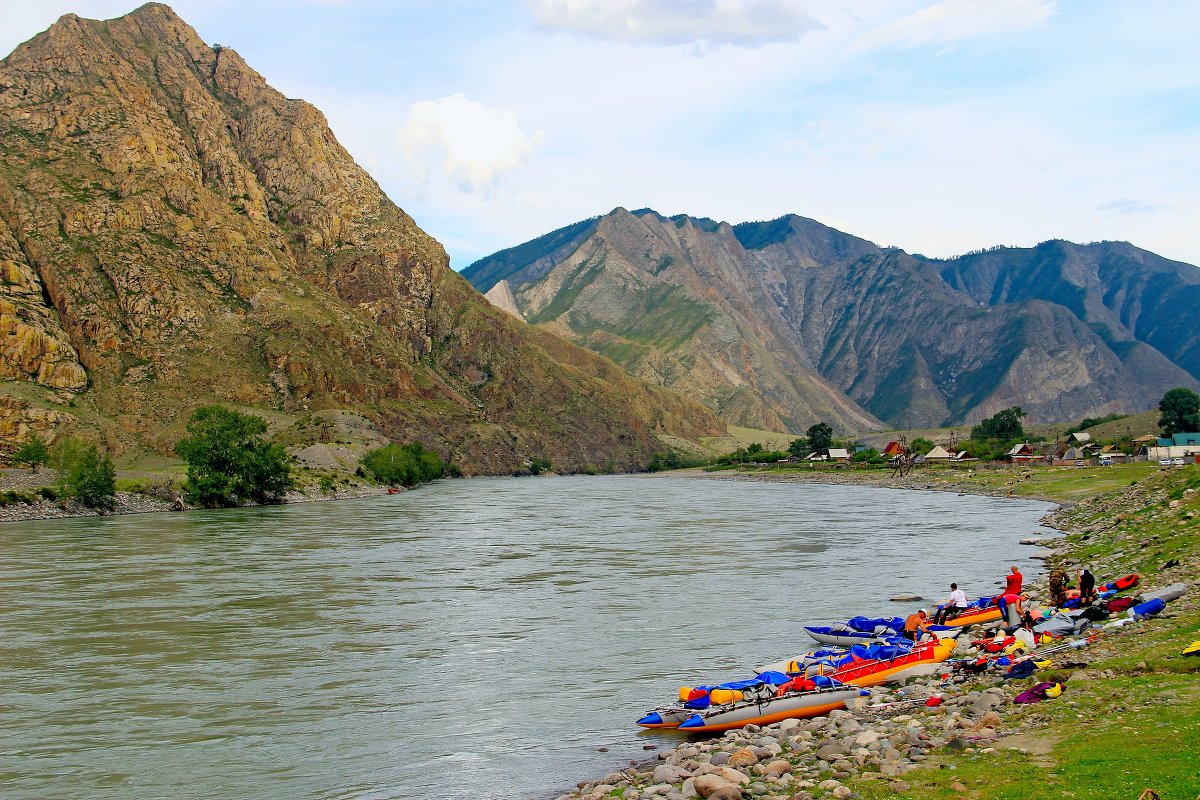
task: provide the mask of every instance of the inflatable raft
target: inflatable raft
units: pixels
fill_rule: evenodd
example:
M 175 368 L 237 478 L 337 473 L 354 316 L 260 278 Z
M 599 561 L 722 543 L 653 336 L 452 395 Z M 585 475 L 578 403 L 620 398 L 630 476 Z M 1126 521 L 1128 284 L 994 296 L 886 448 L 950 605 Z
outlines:
M 998 606 L 994 605 L 995 598 L 980 598 L 966 610 L 957 616 L 946 621 L 945 625 L 958 628 L 973 624 L 977 624 L 1000 620 L 1002 615 Z
M 877 646 L 874 653 L 867 647 L 865 653 L 855 653 L 862 645 L 851 648 L 850 655 L 867 657 L 839 664 L 834 671 L 826 674 L 837 681 L 862 687 L 874 686 L 887 682 L 934 674 L 938 669 L 937 665 L 949 658 L 956 645 L 955 639 L 942 639 L 919 643 L 906 652 L 892 646 Z
M 804 629 L 809 636 L 819 643 L 843 647 L 850 647 L 856 644 L 868 644 L 878 641 L 887 641 L 899 634 L 890 628 L 881 633 L 857 631 L 846 625 L 834 625 L 832 626 L 805 626 Z M 939 638 L 955 638 L 962 628 L 945 625 L 931 625 L 928 630 Z
M 948 659 L 957 643 L 953 638 L 945 638 L 916 644 L 910 647 L 910 643 L 896 644 L 856 644 L 847 651 L 834 653 L 821 651 L 791 660 L 765 665 L 758 670 L 763 673 L 783 672 L 792 675 L 800 673 L 809 677 L 820 675 L 845 683 L 866 687 L 935 673 L 938 664 Z
M 748 724 L 765 725 L 792 718 L 801 719 L 822 715 L 844 707 L 847 701 L 870 693 L 856 687 L 831 685 L 827 687 L 803 691 L 792 691 L 776 694 L 764 686 L 762 691 L 738 691 L 735 699 L 699 710 L 684 705 L 671 706 L 653 710 L 636 722 L 639 726 L 652 729 L 676 729 L 689 732 L 719 732 L 743 727 Z

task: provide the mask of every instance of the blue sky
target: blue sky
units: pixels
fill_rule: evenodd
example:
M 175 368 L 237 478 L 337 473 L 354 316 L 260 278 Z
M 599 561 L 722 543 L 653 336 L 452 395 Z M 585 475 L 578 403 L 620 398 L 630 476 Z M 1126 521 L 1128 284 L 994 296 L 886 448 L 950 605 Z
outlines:
M 882 244 L 941 257 L 995 244 L 1028 245 L 1050 238 L 1127 240 L 1169 257 L 1200 265 L 1200 46 L 1200 4 L 1005 0 L 879 0 L 857 3 L 810 0 L 531 0 L 510 2 L 339 0 L 179 0 L 171 5 L 208 41 L 234 48 L 284 94 L 307 99 L 325 112 L 336 135 L 400 206 L 446 246 L 457 270 L 489 253 L 621 205 L 742 222 L 796 212 Z M 105 0 L 0 0 L 0 47 L 6 52 L 68 12 L 101 19 L 128 12 L 135 4 Z

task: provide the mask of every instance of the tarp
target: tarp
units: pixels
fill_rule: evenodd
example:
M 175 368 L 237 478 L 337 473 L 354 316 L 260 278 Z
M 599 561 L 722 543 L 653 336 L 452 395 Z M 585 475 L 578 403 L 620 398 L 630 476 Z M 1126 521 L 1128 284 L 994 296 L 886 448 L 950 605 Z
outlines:
M 1065 613 L 1057 613 L 1035 625 L 1034 632 L 1039 634 L 1046 633 L 1056 637 L 1060 637 L 1076 633 L 1091 626 L 1091 621 L 1083 618 L 1076 619 Z
M 857 616 L 850 619 L 847 624 L 853 629 L 860 632 L 871 633 L 883 632 L 879 629 L 890 630 L 898 630 L 902 629 L 904 620 L 898 617 L 888 618 L 868 618 L 864 616 Z
M 1189 583 L 1180 582 L 1161 589 L 1141 593 L 1142 601 L 1148 601 L 1154 599 L 1160 599 L 1169 602 L 1179 598 L 1185 594 L 1189 588 Z

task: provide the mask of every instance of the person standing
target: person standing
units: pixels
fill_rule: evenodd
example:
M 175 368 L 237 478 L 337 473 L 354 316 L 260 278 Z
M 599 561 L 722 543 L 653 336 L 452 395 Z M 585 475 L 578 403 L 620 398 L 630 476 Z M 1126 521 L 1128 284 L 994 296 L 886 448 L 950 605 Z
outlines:
M 1078 575 L 1078 583 L 1081 605 L 1088 606 L 1096 599 L 1095 583 L 1095 579 L 1093 575 L 1087 568 L 1082 568 Z
M 1003 594 L 1007 594 L 1020 595 L 1023 585 L 1023 576 L 1016 565 L 1011 567 L 1011 573 L 1005 576 L 1006 586 Z
M 1057 608 L 1063 607 L 1066 602 L 1066 591 L 1068 582 L 1067 573 L 1060 567 L 1055 567 L 1050 573 L 1048 578 L 1050 599 L 1051 605 Z
M 951 593 L 945 604 L 942 605 L 935 614 L 933 621 L 935 625 L 944 625 L 947 620 L 951 619 L 959 614 L 969 606 L 965 592 L 959 589 L 955 582 L 950 585 Z

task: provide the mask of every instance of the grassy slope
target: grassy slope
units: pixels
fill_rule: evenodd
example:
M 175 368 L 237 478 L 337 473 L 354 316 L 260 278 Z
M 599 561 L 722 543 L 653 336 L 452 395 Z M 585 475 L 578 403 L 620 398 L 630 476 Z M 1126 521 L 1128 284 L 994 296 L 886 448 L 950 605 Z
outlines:
M 1081 656 L 1090 661 L 1085 672 L 1074 673 L 1061 700 L 1041 703 L 1008 716 L 1006 727 L 1025 722 L 1021 744 L 1040 743 L 1049 751 L 1042 755 L 1003 748 L 994 754 L 945 755 L 903 777 L 911 787 L 904 795 L 925 798 L 969 797 L 984 800 L 1016 800 L 1020 798 L 1087 798 L 1091 800 L 1137 798 L 1144 789 L 1154 788 L 1164 800 L 1192 800 L 1200 795 L 1200 659 L 1180 657 L 1181 650 L 1200 636 L 1200 587 L 1152 622 L 1103 637 Z M 1108 576 L 1136 570 L 1143 576 L 1143 585 L 1153 587 L 1195 578 L 1200 560 L 1200 466 L 1164 470 L 1148 465 L 1072 470 L 1035 470 L 1031 477 L 1013 483 L 1013 493 L 1080 502 L 1059 515 L 1070 531 L 1067 568 L 1090 563 L 1099 575 Z M 854 787 L 866 799 L 896 795 L 898 788 L 885 781 L 862 781 Z M 1179 558 L 1183 565 L 1162 573 L 1161 566 L 1169 558 Z M 990 475 L 976 481 L 989 480 L 1004 488 L 1004 475 Z
M 762 430 L 737 426 L 729 425 L 728 430 L 729 435 L 722 437 L 705 437 L 701 440 L 705 447 L 719 454 L 725 454 L 754 443 L 760 444 L 767 450 L 786 450 L 791 441 L 797 438 L 796 434 Z
M 859 439 L 880 447 L 904 435 L 910 442 L 919 437 L 928 439 L 937 443 L 948 443 L 952 433 L 955 440 L 960 441 L 969 437 L 971 425 L 964 425 L 951 428 L 906 429 L 861 433 Z M 1148 411 L 1090 428 L 1086 431 L 1095 439 L 1114 439 L 1131 433 L 1135 437 L 1148 433 L 1158 433 L 1159 411 Z M 1025 426 L 1031 440 L 1053 440 L 1057 437 L 1063 437 L 1065 431 L 1079 423 L 1076 421 L 1050 424 L 1030 424 Z

